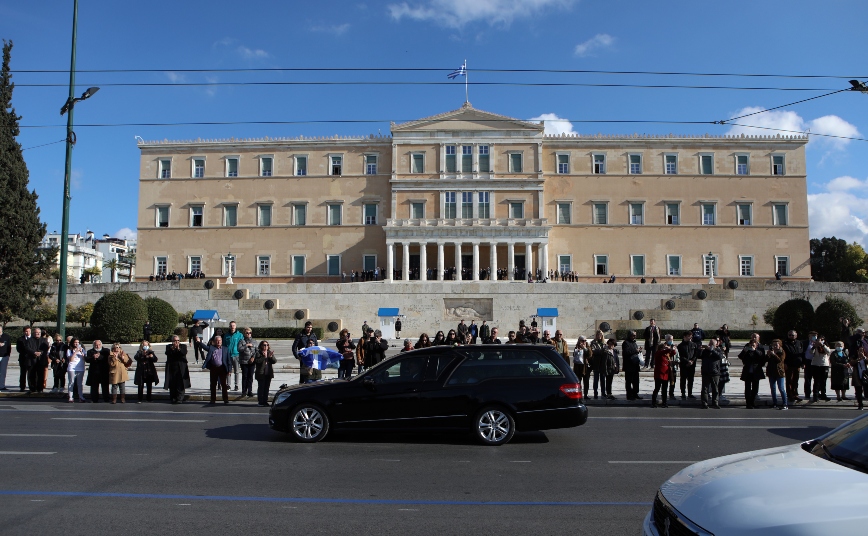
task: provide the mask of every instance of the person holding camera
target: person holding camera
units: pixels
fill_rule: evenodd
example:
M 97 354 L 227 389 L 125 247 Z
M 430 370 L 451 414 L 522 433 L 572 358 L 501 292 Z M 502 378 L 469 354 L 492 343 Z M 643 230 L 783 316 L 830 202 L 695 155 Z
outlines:
M 375 330 L 372 336 L 367 343 L 367 346 L 365 354 L 366 366 L 371 367 L 379 363 L 385 359 L 385 353 L 388 348 L 388 342 L 382 338 L 382 332 L 379 330 Z
M 254 357 L 255 375 L 257 382 L 257 390 L 258 406 L 263 407 L 268 407 L 270 385 L 274 375 L 273 367 L 277 360 L 267 341 L 261 341 L 258 345 Z
M 658 347 L 654 355 L 654 375 L 655 387 L 652 396 L 652 408 L 658 407 L 657 402 L 657 398 L 658 392 L 662 390 L 662 403 L 661 407 L 668 408 L 667 397 L 669 389 L 669 381 L 670 363 L 677 355 L 677 350 L 674 344 L 672 335 L 666 334 L 663 342 Z
M 788 410 L 788 400 L 785 386 L 786 368 L 786 354 L 780 339 L 774 339 L 766 353 L 766 373 L 769 381 L 773 404 L 773 406 L 777 408 L 776 390 L 780 393 L 782 400 L 781 410 Z
M 677 345 L 679 363 L 681 372 L 680 385 L 681 399 L 686 400 L 685 392 L 691 398 L 695 398 L 692 392 L 694 383 L 696 368 L 696 362 L 701 350 L 692 340 L 692 334 L 689 330 L 682 333 L 682 342 Z
M 243 329 L 243 337 L 238 343 L 237 347 L 239 364 L 242 371 L 242 382 L 241 395 L 249 398 L 253 396 L 252 389 L 256 366 L 254 362 L 254 355 L 258 347 L 258 343 L 252 337 L 252 329 L 248 327 Z
M 159 383 L 159 379 L 155 364 L 158 360 L 157 356 L 150 345 L 149 340 L 143 340 L 140 344 L 139 349 L 133 357 L 137 364 L 134 376 L 134 385 L 138 386 L 138 403 L 141 404 L 145 398 L 145 386 L 146 388 L 146 400 L 152 403 L 152 391 L 153 385 Z
M 719 384 L 721 372 L 721 362 L 725 358 L 722 352 L 717 346 L 717 341 L 714 339 L 710 339 L 707 346 L 702 352 L 700 358 L 702 362 L 701 370 L 702 382 L 702 409 L 708 409 L 710 400 L 710 407 L 716 409 L 720 409 L 718 402 Z
M 99 392 L 101 386 L 103 398 L 104 403 L 109 401 L 109 367 L 108 363 L 109 353 L 109 349 L 104 348 L 100 340 L 94 340 L 92 349 L 88 350 L 85 356 L 85 360 L 89 365 L 86 383 L 91 389 L 91 403 L 99 403 Z
M 864 399 L 868 397 L 868 365 L 866 367 L 868 351 L 865 347 L 859 346 L 854 354 L 850 353 L 850 362 L 853 372 L 852 376 L 858 410 L 864 410 Z
M 623 367 L 625 378 L 627 400 L 643 399 L 639 395 L 639 386 L 640 382 L 639 377 L 642 364 L 641 349 L 637 342 L 637 335 L 635 331 L 630 331 L 627 338 L 622 344 L 621 354 L 623 357 Z
M 826 383 L 828 378 L 831 365 L 830 355 L 831 351 L 825 344 L 825 337 L 819 336 L 811 343 L 811 351 L 812 355 L 811 366 L 811 373 L 813 381 L 813 393 L 812 402 L 816 402 L 819 400 L 830 401 L 830 399 L 826 394 Z
M 340 333 L 339 339 L 336 344 L 336 349 L 342 356 L 338 372 L 338 378 L 350 379 L 355 363 L 355 353 L 356 345 L 352 342 L 351 335 L 345 327 Z
M 738 357 L 743 363 L 742 373 L 740 378 L 745 384 L 744 390 L 747 409 L 754 409 L 760 381 L 765 378 L 763 367 L 766 361 L 766 357 L 764 353 L 758 349 L 758 342 L 752 339 L 744 348 Z

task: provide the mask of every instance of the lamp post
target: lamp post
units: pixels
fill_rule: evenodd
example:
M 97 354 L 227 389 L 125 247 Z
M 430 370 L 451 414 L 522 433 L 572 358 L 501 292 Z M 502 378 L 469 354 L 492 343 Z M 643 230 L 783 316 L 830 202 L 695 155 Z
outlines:
M 708 284 L 712 285 L 715 284 L 714 275 L 714 259 L 713 254 L 710 250 L 707 257 L 707 264 L 708 268 L 709 278 Z
M 231 250 L 226 256 L 226 262 L 227 274 L 226 285 L 233 284 L 232 275 L 234 268 L 235 257 L 231 254 Z
M 78 98 L 74 98 L 77 31 L 78 0 L 74 0 L 74 5 L 72 38 L 69 95 L 67 100 L 60 110 L 61 115 L 67 114 L 67 128 L 62 220 L 62 225 L 60 241 L 60 268 L 58 294 L 57 331 L 65 339 L 66 305 L 68 250 L 69 215 L 71 195 L 70 195 L 72 150 L 77 138 L 73 130 L 73 113 L 75 103 L 88 99 L 99 90 L 98 86 L 89 88 Z

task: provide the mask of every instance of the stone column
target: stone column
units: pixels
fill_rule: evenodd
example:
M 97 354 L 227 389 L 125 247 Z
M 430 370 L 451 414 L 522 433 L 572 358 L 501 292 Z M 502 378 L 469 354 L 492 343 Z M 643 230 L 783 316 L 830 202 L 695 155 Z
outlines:
M 546 277 L 549 269 L 548 250 L 548 244 L 544 242 L 540 245 L 539 249 L 541 258 L 540 261 L 541 268 L 545 277 Z
M 512 241 L 507 243 L 508 251 L 508 275 L 507 280 L 514 280 L 515 264 L 515 245 Z
M 455 271 L 456 269 L 455 280 L 460 282 L 462 279 L 462 269 L 463 271 L 461 254 L 462 244 L 461 242 L 455 242 Z
M 422 242 L 420 245 L 420 281 L 427 281 L 427 271 L 428 267 L 427 262 L 427 242 Z
M 497 281 L 497 272 L 498 268 L 497 263 L 497 243 L 493 242 L 490 245 L 490 270 L 491 270 L 489 278 L 490 281 Z
M 479 281 L 480 262 L 479 261 L 479 242 L 472 242 L 473 259 L 472 266 L 473 271 L 472 278 L 473 281 Z
M 444 263 L 444 244 L 442 241 L 438 241 L 437 244 L 438 251 L 437 262 L 437 281 L 443 281 L 444 271 L 445 268 Z
M 532 276 L 534 275 L 533 268 L 532 246 L 532 242 L 525 242 L 525 257 L 526 269 L 525 280 L 528 274 Z
M 393 280 L 394 266 L 394 243 L 389 242 L 386 246 L 387 252 L 387 262 L 385 278 L 387 281 L 392 282 Z
M 401 279 L 404 281 L 409 281 L 409 242 L 402 242 L 403 249 L 402 262 L 402 275 Z

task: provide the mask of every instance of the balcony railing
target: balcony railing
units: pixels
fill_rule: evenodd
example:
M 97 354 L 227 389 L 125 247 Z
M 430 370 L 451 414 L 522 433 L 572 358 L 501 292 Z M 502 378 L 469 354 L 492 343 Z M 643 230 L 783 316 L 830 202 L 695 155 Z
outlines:
M 548 225 L 547 219 L 517 219 L 509 218 L 487 219 L 467 219 L 460 218 L 456 219 L 387 219 L 387 227 L 544 227 Z

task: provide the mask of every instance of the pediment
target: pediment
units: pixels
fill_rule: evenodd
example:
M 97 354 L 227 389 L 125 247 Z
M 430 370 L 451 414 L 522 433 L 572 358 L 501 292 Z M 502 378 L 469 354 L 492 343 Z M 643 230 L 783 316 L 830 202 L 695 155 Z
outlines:
M 473 108 L 469 103 L 465 103 L 461 108 L 433 116 L 399 124 L 391 123 L 391 132 L 440 131 L 523 131 L 530 133 L 541 133 L 545 130 L 542 124 L 525 121 Z

